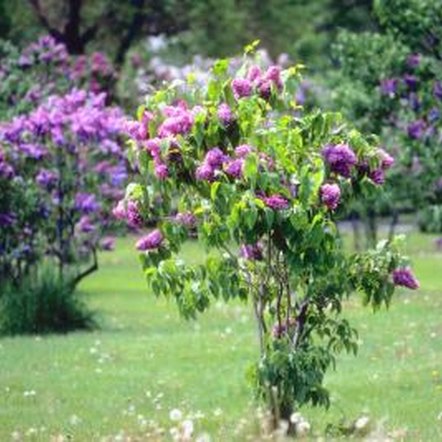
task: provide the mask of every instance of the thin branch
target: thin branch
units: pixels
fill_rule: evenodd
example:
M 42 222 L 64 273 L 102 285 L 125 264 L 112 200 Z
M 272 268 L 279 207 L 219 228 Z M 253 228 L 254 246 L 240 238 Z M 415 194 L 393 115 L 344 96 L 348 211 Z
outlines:
M 131 47 L 132 43 L 139 33 L 144 21 L 145 17 L 143 10 L 145 4 L 145 0 L 132 0 L 132 3 L 135 10 L 132 17 L 132 21 L 129 25 L 126 33 L 121 40 L 116 54 L 115 61 L 116 65 L 121 65 L 124 61 L 126 53 Z
M 78 285 L 80 281 L 89 275 L 98 270 L 98 262 L 96 248 L 92 248 L 93 261 L 92 265 L 76 276 L 72 283 L 72 287 L 74 288 Z

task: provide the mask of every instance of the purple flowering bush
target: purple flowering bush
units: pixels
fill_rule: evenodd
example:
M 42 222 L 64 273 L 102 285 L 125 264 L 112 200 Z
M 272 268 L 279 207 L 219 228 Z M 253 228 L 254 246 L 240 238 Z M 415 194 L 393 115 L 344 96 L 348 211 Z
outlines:
M 97 268 L 97 253 L 98 249 L 109 250 L 113 249 L 113 240 L 108 234 L 115 222 L 110 210 L 123 195 L 121 190 L 128 176 L 126 157 L 122 149 L 122 135 L 124 128 L 124 117 L 119 108 L 105 106 L 105 94 L 95 94 L 81 90 L 75 89 L 63 96 L 52 96 L 32 111 L 0 124 L 0 222 L 2 233 L 0 240 L 0 280 L 19 286 L 24 277 L 32 277 L 40 265 L 51 261 L 58 270 L 59 278 L 74 287 L 78 282 Z
M 104 53 L 95 52 L 87 56 L 74 57 L 68 53 L 66 47 L 49 36 L 42 36 L 36 41 L 31 43 L 20 51 L 8 42 L 0 42 L 0 57 L 2 61 L 0 68 L 0 120 L 6 120 L 13 116 L 27 112 L 39 106 L 49 96 L 55 94 L 60 95 L 66 93 L 74 87 L 82 88 L 95 93 L 105 92 L 109 93 L 113 90 L 116 79 L 116 72 Z
M 138 119 L 130 123 L 131 157 L 139 173 L 127 188 L 125 197 L 114 210 L 116 215 L 140 226 L 153 219 L 157 220 L 156 228 L 136 244 L 148 283 L 155 294 L 174 298 L 181 314 L 188 319 L 207 310 L 215 299 L 239 299 L 252 304 L 258 334 L 259 358 L 251 373 L 251 380 L 259 397 L 265 400 L 275 421 L 289 418 L 294 409 L 304 404 L 329 405 L 329 395 L 323 384 L 325 371 L 334 366 L 336 355 L 342 351 L 356 352 L 356 330 L 340 315 L 349 296 L 358 292 L 374 309 L 389 304 L 396 285 L 417 288 L 406 260 L 399 253 L 397 239 L 380 243 L 375 249 L 362 253 L 350 253 L 344 248 L 336 223 L 345 213 L 353 200 L 360 200 L 381 184 L 372 174 L 390 167 L 392 161 L 372 138 L 366 138 L 336 113 L 304 113 L 292 99 L 300 81 L 297 66 L 283 70 L 275 65 L 264 69 L 247 61 L 231 76 L 227 60 L 215 62 L 207 87 L 189 86 L 184 91 L 171 85 L 150 95 L 138 111 Z M 186 263 L 180 256 L 181 245 L 195 235 L 208 251 L 203 264 Z
M 441 231 L 442 219 L 438 218 L 438 207 L 442 207 L 442 159 L 440 145 L 442 137 L 442 65 L 441 61 L 442 47 L 442 20 L 440 14 L 441 2 L 415 2 L 395 0 L 376 2 L 375 12 L 379 25 L 379 31 L 375 33 L 354 34 L 346 32 L 338 39 L 335 51 L 340 68 L 332 81 L 334 104 L 357 124 L 359 128 L 379 135 L 383 146 L 395 159 L 395 163 L 387 178 L 386 193 L 367 200 L 367 205 L 356 208 L 363 217 L 374 217 L 385 214 L 392 214 L 392 228 L 401 212 L 420 211 L 419 221 L 423 231 Z M 377 171 L 373 178 L 375 182 L 382 183 L 386 176 Z

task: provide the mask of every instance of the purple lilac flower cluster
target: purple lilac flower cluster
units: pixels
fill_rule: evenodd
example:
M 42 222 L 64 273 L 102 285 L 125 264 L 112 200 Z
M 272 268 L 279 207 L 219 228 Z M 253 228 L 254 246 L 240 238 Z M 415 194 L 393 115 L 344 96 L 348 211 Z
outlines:
M 340 187 L 336 184 L 332 184 L 326 183 L 321 186 L 320 191 L 320 195 L 322 203 L 330 210 L 334 210 L 338 207 L 341 195 Z
M 58 65 L 66 67 L 68 62 L 69 56 L 65 46 L 63 44 L 59 43 L 50 35 L 40 37 L 37 41 L 32 43 L 23 50 L 19 58 L 18 63 L 22 68 L 28 68 L 33 65 L 42 63 L 45 64 L 51 63 L 51 65 Z
M 70 75 L 73 80 L 80 84 L 84 85 L 92 92 L 97 93 L 108 90 L 117 77 L 116 71 L 107 56 L 101 52 L 94 52 L 88 56 L 84 55 L 79 56 L 71 62 Z
M 411 289 L 418 289 L 420 286 L 419 281 L 415 277 L 412 272 L 410 268 L 406 267 L 402 267 L 394 270 L 392 275 L 394 284 L 398 286 L 402 286 Z
M 272 89 L 281 90 L 283 85 L 281 78 L 281 67 L 277 65 L 271 65 L 264 73 L 259 66 L 253 64 L 250 68 L 245 78 L 235 78 L 232 82 L 232 88 L 235 98 L 238 99 L 250 96 L 256 91 L 263 99 L 269 99 L 272 91 Z
M 136 244 L 136 248 L 140 251 L 147 251 L 157 249 L 161 246 L 164 240 L 164 236 L 159 229 L 156 229 L 139 239 Z
M 207 152 L 201 165 L 196 170 L 195 175 L 198 180 L 202 180 L 210 182 L 214 180 L 219 172 L 224 171 L 225 174 L 235 179 L 240 179 L 243 175 L 243 169 L 245 157 L 252 151 L 252 147 L 245 145 L 241 145 L 236 148 L 232 157 L 226 154 L 217 147 L 211 149 Z
M 340 175 L 347 178 L 351 175 L 352 168 L 357 164 L 357 159 L 356 155 L 349 145 L 345 144 L 339 144 L 335 145 L 329 144 L 323 148 L 322 154 L 325 160 L 330 167 L 331 171 Z

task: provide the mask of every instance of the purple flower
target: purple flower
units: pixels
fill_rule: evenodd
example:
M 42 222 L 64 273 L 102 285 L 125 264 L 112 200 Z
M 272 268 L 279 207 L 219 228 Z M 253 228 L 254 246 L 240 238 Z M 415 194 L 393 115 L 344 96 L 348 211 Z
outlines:
M 398 83 L 397 79 L 393 78 L 382 79 L 380 85 L 381 93 L 385 95 L 392 96 L 396 93 Z
M 409 95 L 409 99 L 408 100 L 412 110 L 416 112 L 421 108 L 421 101 L 418 96 L 415 92 L 411 92 Z
M 155 162 L 154 171 L 157 178 L 161 180 L 165 180 L 169 175 L 169 171 L 167 165 L 164 164 L 159 162 Z
M 125 122 L 124 129 L 125 133 L 132 138 L 133 138 L 138 141 L 142 141 L 144 139 L 141 124 L 140 122 L 134 120 L 130 120 Z
M 417 84 L 418 84 L 418 80 L 416 76 L 408 74 L 406 74 L 403 78 L 405 84 L 408 88 L 412 90 L 416 90 Z
M 234 116 L 229 106 L 225 103 L 221 103 L 218 108 L 217 113 L 217 115 L 219 119 L 224 126 L 227 126 L 231 124 L 234 120 Z
M 235 156 L 238 158 L 244 158 L 248 155 L 253 151 L 253 147 L 249 145 L 245 144 L 244 144 L 235 148 Z
M 256 65 L 252 65 L 249 69 L 249 70 L 246 77 L 250 82 L 253 82 L 260 78 L 262 74 L 260 67 Z
M 383 169 L 379 168 L 377 169 L 375 169 L 369 172 L 368 176 L 372 182 L 378 185 L 382 185 L 385 181 L 385 174 Z
M 442 250 L 442 237 L 435 239 L 435 245 L 438 250 Z
M 424 136 L 426 125 L 424 120 L 420 119 L 409 124 L 407 129 L 408 135 L 410 138 L 415 139 L 420 139 Z
M 438 108 L 436 107 L 434 107 L 429 111 L 428 116 L 428 121 L 431 123 L 433 123 L 440 119 L 440 112 Z
M 159 158 L 161 150 L 160 143 L 161 140 L 158 138 L 154 138 L 147 141 L 146 141 L 145 145 L 146 149 L 150 154 L 153 158 Z
M 122 220 L 126 218 L 126 210 L 124 200 L 120 200 L 117 204 L 112 210 L 112 212 L 113 216 L 117 219 Z
M 110 251 L 114 250 L 115 246 L 115 238 L 113 237 L 108 236 L 103 238 L 102 239 L 100 242 L 100 246 L 101 250 L 106 251 Z
M 378 157 L 380 160 L 380 165 L 383 170 L 387 170 L 391 168 L 393 165 L 395 161 L 393 157 L 384 150 L 380 148 L 380 149 L 377 150 Z
M 268 207 L 274 210 L 283 210 L 288 208 L 289 207 L 289 203 L 287 199 L 286 199 L 282 196 L 278 194 L 274 194 L 274 195 L 268 197 L 264 197 L 263 200 L 267 207 Z
M 5 162 L 0 162 L 0 177 L 6 179 L 11 179 L 14 175 L 14 170 L 12 166 Z
M 414 54 L 410 54 L 407 58 L 407 65 L 411 68 L 415 68 L 419 66 L 421 57 L 420 58 L 420 54 L 416 53 Z
M 78 230 L 82 233 L 90 233 L 96 230 L 96 228 L 91 222 L 90 218 L 87 216 L 82 216 L 76 226 Z
M 336 145 L 329 145 L 325 146 L 322 152 L 323 156 L 325 160 L 329 165 L 332 171 L 346 177 L 350 176 L 352 167 L 357 163 L 357 158 L 355 154 L 351 148 L 346 144 L 340 144 Z
M 164 239 L 163 235 L 159 229 L 155 229 L 147 235 L 141 238 L 137 241 L 136 246 L 137 250 L 144 251 L 155 249 L 160 247 Z
M 78 193 L 75 197 L 75 208 L 81 212 L 85 214 L 92 213 L 96 211 L 100 208 L 100 204 L 98 203 L 94 194 L 86 193 Z
M 203 164 L 199 166 L 196 170 L 196 176 L 197 180 L 200 180 L 211 181 L 215 178 L 215 173 L 214 169 L 208 164 L 204 163 Z
M 47 154 L 47 149 L 43 146 L 35 144 L 29 143 L 25 143 L 27 144 L 21 144 L 19 147 L 20 149 L 27 157 L 39 160 L 43 159 Z
M 254 244 L 245 244 L 241 245 L 239 255 L 243 258 L 247 260 L 262 260 L 263 256 L 262 246 L 258 243 Z
M 402 286 L 406 287 L 410 289 L 418 289 L 420 285 L 418 281 L 413 274 L 410 268 L 406 267 L 401 267 L 403 268 L 398 268 L 394 270 L 392 275 L 394 284 L 398 286 Z
M 187 227 L 194 227 L 196 224 L 197 219 L 196 218 L 194 214 L 190 212 L 180 212 L 176 214 L 175 219 L 177 222 Z
M 237 78 L 232 81 L 232 87 L 234 94 L 235 98 L 237 98 L 237 99 L 250 96 L 252 93 L 252 84 L 249 80 L 242 78 Z
M 283 85 L 282 83 L 281 76 L 281 67 L 276 65 L 273 65 L 268 68 L 265 74 L 265 79 L 272 82 L 278 89 L 281 89 Z
M 227 163 L 224 168 L 224 169 L 226 173 L 234 178 L 241 178 L 242 176 L 244 159 L 237 159 L 236 160 L 232 160 Z
M 5 227 L 7 227 L 13 225 L 16 219 L 16 215 L 14 213 L 10 212 L 5 212 L 7 213 L 0 213 L 0 226 Z
M 45 169 L 41 169 L 37 175 L 36 177 L 36 181 L 38 185 L 47 189 L 51 189 L 57 182 L 58 178 L 58 176 L 56 172 Z
M 226 155 L 217 147 L 211 149 L 207 152 L 205 156 L 204 163 L 208 165 L 212 168 L 218 168 L 222 167 L 222 165 L 226 158 Z
M 269 80 L 263 80 L 263 81 L 259 83 L 258 88 L 259 95 L 264 99 L 269 99 L 271 95 L 271 90 L 272 82 Z
M 334 210 L 338 207 L 341 195 L 340 187 L 336 184 L 330 184 L 326 183 L 321 186 L 320 191 L 320 195 L 322 203 L 330 210 Z
M 125 215 L 129 225 L 133 227 L 139 227 L 143 224 L 143 220 L 139 210 L 137 202 L 133 201 L 134 200 L 129 200 L 127 203 Z
M 158 130 L 158 136 L 161 138 L 178 135 L 185 135 L 191 130 L 194 120 L 192 113 L 185 109 L 181 105 L 176 107 L 169 107 L 165 110 L 165 114 L 168 116 L 160 126 Z

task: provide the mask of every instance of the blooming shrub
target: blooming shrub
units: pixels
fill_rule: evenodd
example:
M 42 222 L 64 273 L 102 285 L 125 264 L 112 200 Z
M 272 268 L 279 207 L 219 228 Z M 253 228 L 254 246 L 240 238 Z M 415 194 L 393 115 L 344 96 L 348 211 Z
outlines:
M 103 53 L 96 52 L 86 56 L 75 57 L 70 55 L 63 44 L 57 42 L 50 36 L 43 36 L 20 51 L 8 42 L 0 42 L 0 54 L 2 61 L 0 69 L 0 119 L 8 119 L 13 116 L 27 112 L 35 108 L 51 95 L 55 94 L 62 95 L 74 87 L 82 88 L 96 93 L 105 92 L 109 94 L 112 90 L 116 79 L 116 74 L 112 65 Z
M 344 248 L 336 224 L 352 200 L 362 198 L 378 185 L 372 177 L 373 172 L 389 167 L 391 161 L 372 138 L 365 138 L 338 114 L 316 112 L 304 115 L 293 100 L 299 79 L 297 67 L 284 70 L 273 65 L 266 70 L 246 62 L 232 78 L 228 71 L 228 61 L 220 61 L 214 64 L 210 81 L 206 88 L 176 88 L 170 86 L 151 95 L 138 112 L 138 120 L 131 123 L 131 155 L 139 171 L 137 180 L 127 187 L 125 200 L 117 206 L 116 214 L 133 222 L 135 211 L 137 223 L 142 225 L 152 218 L 158 220 L 158 227 L 136 243 L 147 280 L 155 294 L 174 298 L 182 315 L 189 319 L 206 310 L 214 299 L 246 299 L 252 304 L 259 336 L 260 358 L 253 371 L 252 380 L 258 394 L 267 401 L 275 419 L 288 419 L 293 409 L 303 404 L 328 405 L 329 395 L 323 384 L 324 373 L 334 365 L 336 355 L 341 351 L 356 352 L 356 331 L 341 315 L 344 300 L 355 292 L 361 293 L 365 302 L 376 308 L 389 304 L 396 284 L 416 288 L 406 262 L 399 253 L 397 240 L 380 243 L 377 248 L 364 253 L 350 254 Z M 181 246 L 194 232 L 208 251 L 204 264 L 185 263 L 180 256 Z
M 371 212 L 373 216 L 392 212 L 394 224 L 398 213 L 418 210 L 422 229 L 428 231 L 441 231 L 442 219 L 438 219 L 442 202 L 442 162 L 440 144 L 442 133 L 442 94 L 441 57 L 442 21 L 440 15 L 441 3 L 432 1 L 412 2 L 406 0 L 376 1 L 375 10 L 380 30 L 375 33 L 352 34 L 345 31 L 338 40 L 335 51 L 340 68 L 332 84 L 334 101 L 337 108 L 344 110 L 360 129 L 379 134 L 383 145 L 397 160 L 389 176 L 387 190 L 383 197 L 369 198 L 365 206 L 357 208 L 362 214 Z M 375 179 L 382 184 L 384 176 L 378 173 Z
M 112 239 L 104 236 L 114 222 L 110 209 L 122 196 L 121 188 L 127 177 L 126 159 L 121 147 L 121 135 L 124 128 L 124 119 L 120 109 L 105 106 L 105 96 L 75 89 L 63 96 L 52 96 L 30 113 L 15 117 L 11 121 L 0 125 L 0 141 L 2 148 L 0 152 L 0 221 L 2 232 L 0 239 L 0 274 L 2 281 L 9 280 L 17 285 L 39 263 L 49 258 L 55 261 L 59 269 L 59 275 L 63 280 L 72 278 L 73 285 L 97 267 L 96 253 L 99 248 L 112 250 Z M 74 268 L 80 263 L 93 260 L 92 266 L 72 274 Z

